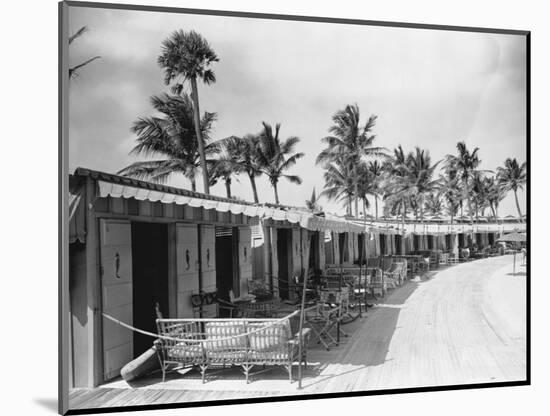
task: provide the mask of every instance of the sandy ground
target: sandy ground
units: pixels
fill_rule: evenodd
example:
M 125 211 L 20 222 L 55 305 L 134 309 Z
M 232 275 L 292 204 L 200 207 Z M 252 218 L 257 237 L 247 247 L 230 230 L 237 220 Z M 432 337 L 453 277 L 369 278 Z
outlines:
M 290 384 L 284 371 L 278 369 L 270 370 L 258 375 L 247 386 L 238 368 L 209 372 L 207 383 L 202 384 L 198 372 L 194 370 L 171 373 L 164 384 L 156 375 L 130 385 L 120 379 L 95 389 L 76 389 L 71 395 L 71 408 L 120 405 L 121 393 L 135 404 L 149 403 L 147 396 L 153 394 L 156 403 L 213 400 L 249 397 L 355 391 L 524 380 L 526 376 L 526 284 L 525 268 L 519 261 L 514 276 L 512 272 L 513 256 L 502 256 L 455 265 L 432 274 L 430 279 L 410 282 L 396 289 L 369 311 L 366 316 L 344 327 L 349 335 L 340 346 L 327 351 L 315 345 L 308 352 L 308 370 L 304 372 L 303 387 L 300 391 L 296 382 Z

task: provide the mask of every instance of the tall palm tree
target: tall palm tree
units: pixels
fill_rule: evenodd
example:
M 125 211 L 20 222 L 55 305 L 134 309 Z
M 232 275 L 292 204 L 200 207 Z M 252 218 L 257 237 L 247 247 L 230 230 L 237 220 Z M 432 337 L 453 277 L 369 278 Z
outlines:
M 292 136 L 283 141 L 279 138 L 280 124 L 276 124 L 274 133 L 271 125 L 263 122 L 263 129 L 259 136 L 259 145 L 256 149 L 257 155 L 257 161 L 261 172 L 265 174 L 269 179 L 274 191 L 275 203 L 280 204 L 277 185 L 281 177 L 284 178 L 292 183 L 301 184 L 303 179 L 296 175 L 288 175 L 283 172 L 295 165 L 298 160 L 304 156 L 303 152 L 294 153 L 294 148 L 299 141 L 298 137 Z
M 151 97 L 151 103 L 153 107 L 161 116 L 140 117 L 131 127 L 131 131 L 137 135 L 137 144 L 129 154 L 149 156 L 158 155 L 162 159 L 136 162 L 117 172 L 122 175 L 164 183 L 173 173 L 181 173 L 191 181 L 192 191 L 196 190 L 196 176 L 200 166 L 197 140 L 195 132 L 193 111 L 191 99 L 186 95 L 177 96 L 164 94 Z M 211 129 L 216 116 L 214 113 L 204 113 L 200 125 L 200 130 L 204 138 L 209 142 Z M 210 155 L 215 153 L 215 148 L 207 144 L 206 153 Z
M 206 161 L 205 142 L 200 129 L 200 115 L 197 79 L 201 80 L 208 85 L 216 81 L 214 72 L 209 68 L 212 63 L 219 60 L 207 41 L 198 33 L 194 31 L 186 32 L 178 29 L 162 42 L 162 51 L 157 63 L 164 69 L 164 81 L 166 85 L 172 84 L 172 92 L 181 94 L 183 90 L 183 84 L 188 81 L 191 86 L 191 97 L 193 101 L 193 112 L 195 124 L 195 128 L 202 171 L 204 192 L 209 195 L 209 186 L 210 180 Z
M 458 142 L 456 146 L 458 155 L 446 155 L 446 161 L 447 167 L 456 171 L 461 183 L 463 199 L 467 201 L 470 220 L 473 221 L 472 198 L 470 197 L 471 185 L 471 180 L 475 172 L 477 171 L 481 161 L 478 156 L 479 147 L 476 147 L 471 153 L 467 148 L 465 142 Z
M 102 58 L 99 56 L 95 56 L 90 58 L 89 58 L 84 61 L 69 68 L 69 79 L 77 78 L 78 74 L 78 70 L 82 68 L 90 63 L 95 60 Z M 87 26 L 83 26 L 72 35 L 70 36 L 68 41 L 70 46 L 73 41 L 85 34 L 88 30 Z
M 507 158 L 504 163 L 504 167 L 497 167 L 497 176 L 499 184 L 501 184 L 506 191 L 513 190 L 517 209 L 521 221 L 522 216 L 517 195 L 517 190 L 522 190 L 527 181 L 527 166 L 525 161 L 520 165 L 516 159 L 517 158 Z
M 376 124 L 377 116 L 371 115 L 365 124 L 361 126 L 359 106 L 355 105 L 348 105 L 342 110 L 337 111 L 332 118 L 333 124 L 329 129 L 330 135 L 323 138 L 322 142 L 328 146 L 320 152 L 316 159 L 316 163 L 325 165 L 340 160 L 345 160 L 346 165 L 349 162 L 353 168 L 351 172 L 355 182 L 354 188 L 355 204 L 355 211 L 357 216 L 359 195 L 358 197 L 359 176 L 356 171 L 359 162 L 363 157 L 370 156 L 386 157 L 385 149 L 380 147 L 373 147 L 375 135 L 371 134 L 372 130 Z

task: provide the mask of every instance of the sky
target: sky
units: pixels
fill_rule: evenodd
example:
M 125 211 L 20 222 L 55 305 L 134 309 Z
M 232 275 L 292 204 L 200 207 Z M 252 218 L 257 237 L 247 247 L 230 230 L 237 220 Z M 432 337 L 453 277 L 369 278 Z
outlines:
M 129 129 L 137 117 L 154 115 L 149 97 L 170 91 L 163 81 L 163 72 L 157 63 L 161 42 L 175 30 L 196 30 L 205 37 L 220 59 L 213 67 L 217 80 L 213 85 L 199 84 L 200 111 L 216 112 L 218 117 L 211 137 L 215 139 L 260 132 L 262 120 L 270 124 L 281 123 L 280 137 L 298 136 L 300 140 L 296 150 L 306 154 L 288 174 L 300 174 L 304 183 L 297 185 L 281 180 L 278 191 L 282 204 L 302 206 L 314 188 L 320 194 L 324 183 L 322 166 L 315 166 L 315 158 L 323 147 L 321 139 L 328 135 L 332 114 L 350 104 L 358 104 L 363 122 L 372 114 L 377 115 L 374 145 L 392 150 L 400 144 L 409 152 L 416 146 L 429 150 L 433 162 L 455 152 L 457 141 L 465 141 L 469 149 L 479 146 L 480 168 L 493 171 L 509 157 L 516 157 L 520 163 L 526 160 L 526 40 L 520 36 L 308 22 L 302 22 L 71 7 L 69 13 L 69 33 L 73 33 L 85 25 L 90 30 L 72 43 L 69 49 L 69 62 L 73 65 L 97 54 L 102 57 L 81 70 L 77 78 L 71 80 L 69 95 L 69 168 L 84 167 L 113 173 L 145 157 L 129 155 L 137 137 Z M 243 176 L 233 181 L 232 194 L 248 200 L 253 200 L 249 179 Z M 259 202 L 274 202 L 273 190 L 263 176 L 258 182 Z M 512 192 L 499 206 L 499 215 L 517 215 L 514 198 Z M 345 210 L 335 202 L 322 198 L 320 203 L 326 211 L 343 214 Z M 181 176 L 174 176 L 167 184 L 189 188 L 189 182 Z M 221 182 L 211 189 L 212 194 L 226 196 Z M 526 194 L 519 192 L 520 209 L 525 213 Z

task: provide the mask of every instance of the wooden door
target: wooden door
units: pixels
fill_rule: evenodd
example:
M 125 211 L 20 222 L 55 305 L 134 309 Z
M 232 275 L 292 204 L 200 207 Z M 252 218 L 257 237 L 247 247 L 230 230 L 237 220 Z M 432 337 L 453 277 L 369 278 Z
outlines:
M 100 220 L 100 248 L 102 303 L 103 312 L 129 325 L 133 325 L 132 269 L 131 226 L 130 221 L 116 220 Z M 102 323 L 103 355 L 103 373 L 105 381 L 118 376 L 122 367 L 133 359 L 133 332 L 103 317 Z
M 191 295 L 199 292 L 199 268 L 198 245 L 198 232 L 197 225 L 184 223 L 176 223 L 176 264 L 177 286 L 177 318 L 193 318 L 193 308 L 191 302 Z
M 202 277 L 201 288 L 206 293 L 215 292 L 217 288 L 216 273 L 215 227 L 212 225 L 200 225 L 201 235 L 200 241 L 201 243 L 201 252 L 200 250 Z M 217 311 L 215 303 L 208 305 L 203 305 L 202 310 L 202 318 L 213 318 L 217 317 Z
M 277 229 L 270 227 L 269 231 L 270 245 L 269 261 L 268 262 L 269 271 L 274 293 L 276 297 L 280 297 L 279 286 L 279 282 L 278 278 L 279 274 L 278 259 L 278 236 Z
M 251 231 L 250 227 L 239 227 L 238 249 L 239 285 L 239 290 L 240 296 L 248 294 L 248 284 L 249 280 L 252 280 L 252 261 L 251 238 Z

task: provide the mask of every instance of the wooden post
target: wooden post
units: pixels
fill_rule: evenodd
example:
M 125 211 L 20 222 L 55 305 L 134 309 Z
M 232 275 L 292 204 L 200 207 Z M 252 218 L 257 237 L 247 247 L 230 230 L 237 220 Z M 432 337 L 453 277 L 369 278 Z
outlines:
M 101 291 L 100 287 L 101 281 L 99 275 L 99 252 L 98 225 L 93 204 L 95 200 L 95 181 L 87 175 L 86 180 L 86 222 L 87 226 L 86 235 L 86 268 L 87 288 L 88 344 L 89 348 L 88 353 L 88 387 L 96 387 L 103 379 L 103 360 L 100 311 L 101 299 L 100 295 Z
M 299 352 L 298 357 L 299 361 L 298 372 L 298 389 L 302 389 L 302 352 L 304 347 L 303 344 L 303 340 L 302 333 L 304 321 L 305 307 L 306 296 L 307 282 L 307 274 L 306 269 L 302 266 L 303 284 L 303 289 L 302 294 L 300 315 L 299 328 Z M 312 237 L 308 237 L 308 244 L 310 239 Z
M 202 263 L 202 238 L 201 234 L 202 232 L 202 228 L 200 224 L 197 224 L 197 241 L 198 247 L 197 256 L 199 269 L 198 272 L 198 279 L 199 293 L 202 293 L 203 286 Z M 202 318 L 203 316 L 203 310 L 202 305 L 199 308 L 199 317 Z
M 360 253 L 359 258 L 360 263 L 359 264 L 359 281 L 358 279 L 359 287 L 359 297 L 358 295 L 359 303 L 359 317 L 362 317 L 362 311 L 361 294 L 360 292 L 361 288 L 362 274 L 362 270 L 363 254 L 365 250 L 366 239 L 363 231 L 360 235 L 361 235 L 363 239 Z M 365 292 L 366 290 L 366 279 L 365 281 Z M 365 312 L 366 310 L 366 302 L 365 304 Z
M 167 227 L 168 239 L 168 310 L 163 312 L 170 317 L 177 317 L 177 297 L 178 289 L 177 285 L 178 281 L 177 276 L 177 246 L 176 223 L 169 223 Z

